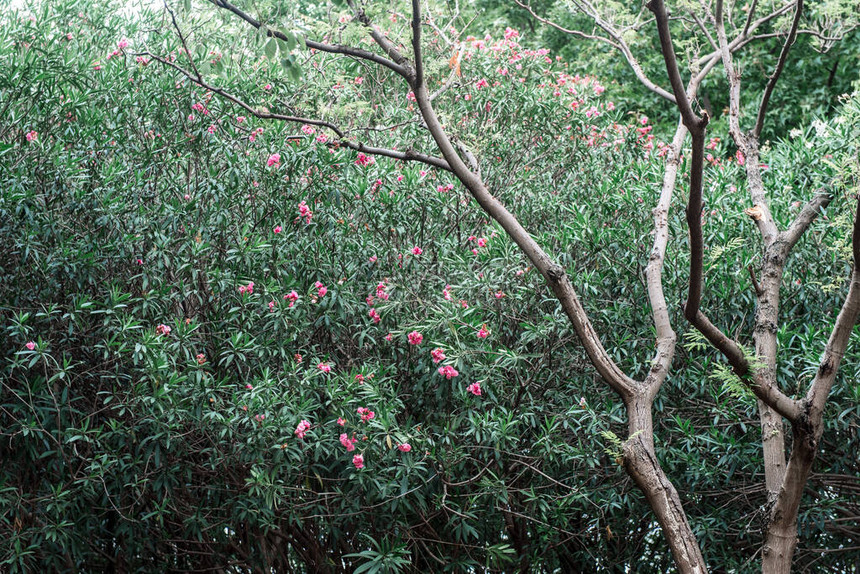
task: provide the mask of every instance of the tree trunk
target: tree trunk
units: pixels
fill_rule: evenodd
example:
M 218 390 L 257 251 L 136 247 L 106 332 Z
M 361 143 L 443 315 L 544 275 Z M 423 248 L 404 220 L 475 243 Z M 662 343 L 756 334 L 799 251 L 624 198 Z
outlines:
M 707 574 L 708 570 L 697 542 L 691 528 L 677 492 L 662 470 L 654 450 L 651 400 L 646 393 L 633 398 L 627 406 L 629 437 L 624 444 L 624 453 L 623 462 L 626 470 L 644 494 L 660 525 L 669 545 L 676 565 L 680 574 Z
M 797 519 L 803 491 L 811 470 L 817 448 L 817 438 L 821 433 L 813 430 L 804 423 L 794 425 L 794 443 L 782 486 L 771 509 L 764 545 L 762 549 L 762 574 L 790 574 L 792 567 L 792 559 L 798 542 Z

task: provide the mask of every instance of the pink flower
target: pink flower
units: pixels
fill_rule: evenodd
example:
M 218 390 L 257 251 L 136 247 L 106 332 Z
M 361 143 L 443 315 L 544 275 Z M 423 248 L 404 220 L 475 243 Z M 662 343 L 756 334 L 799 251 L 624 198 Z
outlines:
M 374 255 L 370 257 L 369 260 L 370 263 L 374 263 L 378 260 L 377 256 Z
M 253 390 L 253 386 L 249 383 L 245 385 L 245 388 L 248 390 Z
M 422 254 L 424 252 L 423 251 L 420 247 L 416 246 L 411 250 L 412 252 L 412 254 L 417 256 Z
M 294 431 L 296 436 L 301 439 L 304 439 L 306 432 L 310 429 L 311 425 L 307 420 L 301 420 Z
M 505 295 L 502 291 L 498 291 L 494 294 L 495 298 L 500 299 L 505 297 Z
M 414 345 L 420 345 L 424 337 L 417 331 L 413 331 L 408 334 L 407 337 L 409 344 Z
M 344 418 L 340 417 L 337 420 L 337 424 L 341 426 L 344 426 L 346 422 Z
M 440 375 L 445 376 L 449 380 L 459 375 L 459 372 L 450 365 L 445 365 L 447 366 L 439 367 L 438 372 Z
M 504 35 L 505 40 L 510 40 L 519 36 L 519 32 L 516 30 L 509 27 L 508 26 L 505 30 Z
M 298 205 L 299 218 L 304 218 L 306 225 L 310 223 L 313 214 L 309 207 L 305 201 L 301 201 Z
M 273 230 L 274 233 L 277 234 L 281 233 L 282 229 L 283 228 L 279 225 L 276 225 Z
M 156 328 L 156 334 L 164 336 L 171 334 L 172 328 L 164 324 L 159 324 Z
M 289 293 L 288 294 L 283 296 L 283 300 L 287 300 L 290 302 L 289 305 L 290 309 L 294 305 L 298 298 L 299 297 L 297 293 L 294 290 Z
M 217 127 L 213 124 L 208 127 L 207 130 L 209 134 L 214 134 L 217 129 Z
M 322 372 L 326 373 L 330 373 L 331 369 L 330 365 L 326 363 L 320 363 L 319 362 L 318 367 Z
M 301 127 L 301 130 L 304 134 L 309 135 L 313 134 L 316 131 L 314 127 L 306 124 Z
M 387 340 L 385 341 L 391 342 L 393 338 L 391 333 L 388 333 L 384 338 Z
M 487 239 L 485 238 L 478 238 L 477 241 L 477 245 L 480 247 L 485 247 L 487 244 Z
M 245 118 L 247 117 L 239 115 L 241 116 L 237 116 L 236 119 L 238 123 L 242 123 L 247 119 Z
M 378 282 L 376 289 L 376 297 L 382 300 L 388 300 L 390 296 L 386 291 L 387 287 L 384 282 Z
M 410 444 L 408 443 L 403 443 L 401 444 L 396 448 L 402 452 L 410 452 L 412 448 Z
M 268 304 L 268 306 L 271 312 L 274 312 L 275 302 L 276 301 L 270 301 Z
M 281 155 L 278 153 L 274 153 L 270 155 L 267 161 L 267 167 L 275 166 L 276 168 L 280 166 Z
M 318 291 L 318 297 L 321 298 L 325 296 L 327 292 L 327 287 L 324 286 L 320 281 L 316 281 L 314 285 L 317 289 Z
M 371 165 L 375 163 L 375 159 L 371 156 L 369 156 L 363 153 L 359 152 L 357 158 L 357 159 L 354 163 L 357 165 L 364 167 Z
M 580 407 L 584 409 L 585 408 L 587 407 L 587 403 L 585 397 L 581 397 L 579 403 Z
M 198 365 L 202 365 L 206 362 L 206 358 L 204 354 L 200 353 L 196 355 L 196 358 Z
M 489 86 L 487 80 L 482 78 L 476 84 L 476 89 L 481 89 L 481 88 Z
M 361 416 L 362 422 L 367 422 L 375 418 L 375 412 L 370 410 L 365 407 L 358 407 L 356 412 Z
M 368 313 L 368 316 L 372 319 L 375 324 L 378 324 L 381 320 L 381 318 L 377 311 L 373 308 L 371 308 Z
M 36 345 L 37 344 L 33 341 L 30 341 L 25 344 L 25 345 L 28 350 L 32 351 L 35 349 Z
M 412 102 L 416 101 L 416 99 L 414 94 L 415 93 L 411 91 L 407 94 L 406 98 L 408 101 L 412 101 Z
M 38 133 L 34 130 L 30 130 L 25 136 L 27 141 L 30 142 L 35 141 L 38 137 Z
M 431 357 L 434 363 L 438 363 L 444 361 L 446 357 L 442 348 L 436 348 L 431 351 Z
M 364 79 L 363 77 L 359 76 L 354 79 L 354 83 L 357 85 L 361 85 L 363 83 Z
M 356 469 L 359 470 L 363 468 L 364 468 L 364 459 L 362 455 L 358 454 L 353 457 L 353 463 Z
M 359 373 L 360 374 L 356 374 L 355 379 L 359 384 L 363 384 L 365 380 L 365 378 L 363 374 Z
M 117 45 L 118 49 L 124 49 L 128 47 L 129 43 L 130 42 L 126 39 L 124 38 L 119 41 Z
M 482 326 L 476 334 L 477 337 L 481 339 L 485 339 L 489 336 L 489 332 L 486 328 L 486 326 Z
M 267 85 L 263 86 L 263 90 L 268 91 L 269 91 L 272 89 L 272 85 L 270 84 L 265 84 Z
M 481 394 L 481 388 L 479 383 L 478 382 L 474 382 L 467 387 L 467 391 L 472 393 L 473 395 L 480 396 Z
M 345 447 L 348 452 L 351 452 L 355 450 L 355 444 L 358 440 L 355 438 L 350 439 L 346 433 L 342 433 L 339 438 L 341 444 Z

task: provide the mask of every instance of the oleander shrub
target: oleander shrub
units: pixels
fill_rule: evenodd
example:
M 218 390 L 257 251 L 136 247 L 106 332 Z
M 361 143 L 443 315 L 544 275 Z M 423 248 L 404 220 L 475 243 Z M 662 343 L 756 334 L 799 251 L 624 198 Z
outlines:
M 163 13 L 124 13 L 109 4 L 45 1 L 33 14 L 5 10 L 0 33 L 0 358 L 0 571 L 264 571 L 613 571 L 638 559 L 640 572 L 670 569 L 664 541 L 643 500 L 614 461 L 612 431 L 622 429 L 622 407 L 602 390 L 550 292 L 514 245 L 444 170 L 330 145 L 334 134 L 324 126 L 264 121 L 142 54 L 144 44 L 187 66 L 177 39 L 154 33 L 149 25 Z M 650 248 L 651 210 L 659 190 L 664 148 L 644 114 L 616 107 L 600 79 L 567 74 L 567 64 L 544 51 L 521 49 L 516 36 L 498 31 L 463 54 L 460 73 L 437 104 L 484 161 L 485 178 L 531 233 L 569 269 L 613 358 L 636 376 L 647 370 L 653 341 L 642 276 Z M 690 338 L 660 399 L 659 452 L 687 503 L 707 556 L 736 570 L 753 551 L 763 491 L 745 487 L 761 465 L 754 405 L 740 412 L 717 377 L 716 357 Z M 798 250 L 784 310 L 794 321 L 779 340 L 799 358 L 783 375 L 801 382 L 816 366 L 818 345 L 839 302 L 848 261 L 846 198 L 854 191 L 857 101 L 849 100 L 841 117 L 772 146 L 767 176 L 782 197 L 800 201 L 825 186 L 838 196 Z M 194 46 L 205 73 L 255 106 L 318 105 L 337 95 L 324 117 L 389 148 L 433 150 L 418 129 L 389 133 L 384 126 L 415 121 L 408 91 L 381 72 L 370 75 L 354 63 L 329 60 L 287 66 L 253 55 L 254 37 L 233 44 L 209 29 Z M 739 158 L 714 140 L 705 217 L 714 315 L 746 342 L 753 288 L 744 269 L 759 255 L 753 228 L 738 205 Z M 813 486 L 822 484 L 802 523 L 808 548 L 849 545 L 856 531 L 834 529 L 833 518 L 856 507 L 857 469 L 857 345 L 852 343 Z M 672 210 L 666 289 L 677 300 L 686 288 L 685 230 L 680 197 Z

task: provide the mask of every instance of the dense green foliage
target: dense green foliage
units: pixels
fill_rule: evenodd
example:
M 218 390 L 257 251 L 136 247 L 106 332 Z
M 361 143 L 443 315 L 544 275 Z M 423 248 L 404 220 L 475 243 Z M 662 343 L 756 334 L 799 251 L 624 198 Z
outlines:
M 125 18 L 107 5 L 47 2 L 32 17 L 6 11 L 0 33 L 0 326 L 0 571 L 154 571 L 225 567 L 227 571 L 515 571 L 670 571 L 670 555 L 646 504 L 614 460 L 624 412 L 594 376 L 554 298 L 516 248 L 444 171 L 327 146 L 325 128 L 255 120 L 238 107 L 194 86 L 175 71 L 136 54 L 146 40 L 188 65 L 168 27 L 155 35 L 148 12 Z M 445 120 L 480 156 L 485 179 L 535 237 L 570 270 L 608 350 L 629 373 L 642 376 L 654 343 L 642 277 L 650 246 L 651 214 L 663 168 L 659 141 L 641 110 L 616 106 L 597 78 L 567 75 L 568 64 L 495 35 L 463 57 L 461 80 L 436 100 Z M 707 559 L 727 571 L 745 572 L 759 544 L 762 503 L 760 438 L 754 405 L 725 375 L 713 353 L 689 337 L 656 404 L 658 449 L 665 469 L 681 493 Z M 856 192 L 859 102 L 845 97 L 837 117 L 806 126 L 764 154 L 775 214 L 782 226 L 813 193 L 826 188 L 837 197 L 796 250 L 784 296 L 781 385 L 790 393 L 814 371 L 849 269 L 849 195 Z M 201 32 L 193 39 L 211 80 L 258 106 L 305 106 L 379 144 L 433 152 L 414 117 L 406 87 L 383 73 L 325 55 L 304 63 L 301 81 L 255 52 L 256 37 L 222 40 Z M 827 413 L 828 428 L 802 513 L 798 571 L 852 571 L 857 565 L 860 436 L 860 345 L 853 339 Z M 745 215 L 740 168 L 731 148 L 714 140 L 707 177 L 708 301 L 713 319 L 747 345 L 753 297 L 746 267 L 758 258 L 757 233 Z M 665 286 L 671 302 L 686 288 L 685 233 L 681 196 L 673 206 Z M 361 132 L 364 125 L 408 124 L 399 131 Z M 442 80 L 450 71 L 444 52 L 431 71 Z M 674 324 L 685 331 L 680 311 L 672 309 Z

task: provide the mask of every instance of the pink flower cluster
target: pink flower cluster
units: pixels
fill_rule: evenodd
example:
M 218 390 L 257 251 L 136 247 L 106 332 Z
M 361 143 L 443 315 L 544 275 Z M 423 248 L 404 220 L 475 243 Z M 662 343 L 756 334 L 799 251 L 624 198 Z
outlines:
M 442 348 L 436 348 L 431 351 L 431 358 L 434 363 L 439 363 L 445 360 L 446 357 Z
M 318 364 L 319 371 L 320 370 L 325 373 L 330 373 L 331 371 L 331 366 L 327 363 L 322 362 Z
M 408 443 L 402 443 L 397 446 L 397 449 L 402 452 L 410 452 L 412 448 L 410 444 Z
M 354 163 L 362 167 L 366 167 L 375 163 L 375 159 L 371 156 L 369 156 L 363 153 L 359 152 L 356 160 Z
M 381 317 L 378 313 L 375 308 L 371 308 L 368 313 L 368 316 L 372 319 L 375 324 L 377 324 L 381 321 Z
M 289 301 L 289 306 L 287 307 L 292 308 L 299 297 L 295 290 L 292 290 L 291 292 L 283 296 L 283 299 Z
M 420 345 L 423 340 L 423 335 L 416 331 L 412 331 L 407 335 L 407 339 L 410 344 L 415 346 Z
M 296 436 L 301 439 L 304 439 L 306 432 L 310 429 L 311 425 L 307 420 L 301 420 L 294 431 Z
M 34 141 L 38 138 L 38 134 L 35 130 L 31 130 L 25 134 L 26 141 L 30 142 Z
M 258 127 L 250 134 L 248 138 L 250 142 L 254 142 L 263 132 L 265 128 L 259 127 Z M 278 155 L 279 158 L 279 154 L 274 154 Z
M 246 285 L 240 285 L 238 288 L 238 292 L 241 294 L 253 294 L 254 290 L 254 282 L 250 282 Z
M 313 214 L 311 210 L 305 201 L 301 201 L 298 205 L 299 218 L 304 218 L 306 224 L 310 224 Z
M 319 298 L 321 298 L 325 296 L 327 292 L 327 287 L 323 285 L 320 281 L 316 281 L 314 285 L 314 286 L 317 290 L 317 294 Z
M 481 394 L 481 390 L 480 383 L 476 382 L 474 382 L 467 387 L 467 391 L 473 394 L 473 395 L 480 396 Z
M 422 248 L 417 246 L 414 246 L 411 251 L 413 255 L 417 256 L 422 254 L 423 252 Z
M 454 183 L 450 183 L 446 185 L 441 185 L 437 186 L 437 192 L 442 193 L 446 193 L 453 190 L 454 188 Z
M 346 433 L 342 433 L 339 438 L 341 444 L 346 448 L 347 452 L 351 452 L 355 450 L 355 443 L 359 440 L 354 437 L 350 439 Z
M 375 418 L 375 412 L 370 410 L 365 407 L 358 407 L 356 412 L 361 416 L 362 422 L 367 422 Z
M 35 349 L 36 345 L 37 344 L 33 341 L 28 341 L 25 345 L 25 346 L 28 350 L 32 351 Z
M 439 367 L 438 372 L 440 375 L 445 376 L 449 380 L 459 375 L 459 372 L 450 365 L 446 365 L 442 367 Z
M 166 336 L 170 334 L 172 330 L 171 327 L 168 326 L 164 324 L 159 324 L 156 328 L 156 334 L 164 336 Z
M 301 131 L 305 134 L 307 135 L 311 135 L 315 133 L 316 131 L 314 127 L 306 124 L 301 127 Z
M 484 324 L 478 331 L 476 334 L 477 337 L 481 339 L 485 339 L 489 336 L 489 332 Z
M 353 457 L 353 463 L 356 469 L 359 470 L 363 468 L 364 468 L 364 457 L 360 454 L 358 454 Z
M 389 300 L 390 295 L 387 291 L 387 285 L 383 282 L 379 282 L 376 287 L 376 297 L 381 300 L 385 301 Z
M 277 168 L 280 166 L 281 156 L 279 153 L 274 153 L 269 156 L 267 163 L 267 167 L 271 167 L 273 166 Z

